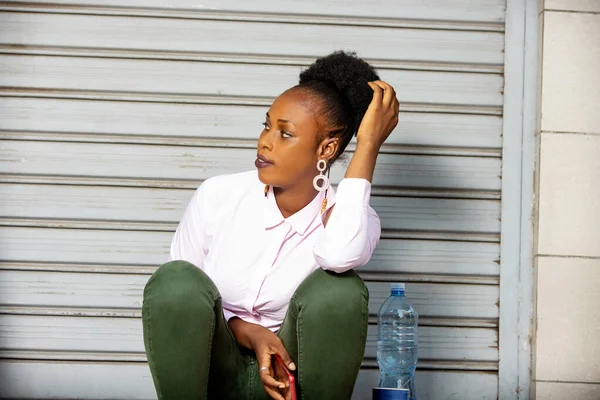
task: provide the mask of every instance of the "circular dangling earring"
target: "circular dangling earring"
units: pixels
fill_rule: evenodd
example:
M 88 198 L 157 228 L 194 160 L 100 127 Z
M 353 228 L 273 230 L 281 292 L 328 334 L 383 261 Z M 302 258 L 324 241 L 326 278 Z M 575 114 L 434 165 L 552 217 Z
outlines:
M 313 180 L 313 185 L 315 189 L 320 192 L 324 191 L 328 189 L 330 185 L 328 177 L 323 173 L 327 168 L 327 162 L 321 159 L 317 163 L 317 169 L 319 170 L 319 174 Z M 320 181 L 322 181 L 322 185 L 318 185 Z

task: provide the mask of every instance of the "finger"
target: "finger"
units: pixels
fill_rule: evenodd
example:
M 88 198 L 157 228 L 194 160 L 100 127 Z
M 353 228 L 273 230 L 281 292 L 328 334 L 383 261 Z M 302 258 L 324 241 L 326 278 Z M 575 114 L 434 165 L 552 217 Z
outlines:
M 271 353 L 267 351 L 263 351 L 258 359 L 260 368 L 259 369 L 261 380 L 264 384 L 268 384 L 276 388 L 280 387 L 279 383 L 273 377 L 273 370 L 271 362 Z
M 275 379 L 270 375 L 269 374 L 267 370 L 263 370 L 262 372 L 261 370 L 261 380 L 264 386 L 268 386 L 274 389 L 275 390 L 280 389 L 284 389 L 286 385 L 282 382 L 280 382 Z
M 276 389 L 285 387 L 285 385 L 282 386 L 282 382 L 277 381 L 274 377 L 273 368 L 271 361 L 271 357 L 266 357 L 262 360 L 267 360 L 259 363 L 260 368 L 259 371 L 260 377 L 263 384 L 268 385 Z
M 263 365 L 259 370 L 260 377 L 263 384 L 268 385 L 274 388 L 282 388 L 282 383 L 277 381 L 273 376 L 273 370 L 271 366 L 272 365 L 268 365 L 260 364 L 258 365 Z M 284 388 L 286 386 L 284 385 L 283 385 Z
M 273 363 L 273 367 L 274 371 L 273 376 L 279 381 L 285 384 L 286 389 L 290 387 L 288 375 L 290 370 L 289 365 L 287 368 L 281 356 L 277 355 Z M 295 364 L 291 361 L 291 366 L 295 368 Z
M 387 83 L 383 81 L 375 81 L 375 83 L 383 89 L 384 95 L 382 101 L 383 105 L 386 107 L 390 107 L 393 103 L 394 99 L 396 99 L 396 95 L 395 91 L 393 87 Z
M 259 354 L 256 355 L 257 357 L 258 364 L 260 368 L 260 374 L 266 373 L 269 374 L 272 369 L 271 352 L 270 354 L 269 350 L 264 349 L 266 350 L 261 350 Z
M 285 400 L 285 399 L 278 391 L 266 386 L 263 386 L 268 395 L 273 399 L 278 400 Z
M 289 370 L 293 371 L 297 368 L 296 367 L 291 357 L 287 351 L 282 342 L 281 346 L 276 347 L 276 353 L 280 356 L 282 360 Z
M 383 90 L 380 86 L 373 82 L 368 82 L 369 85 L 372 89 L 374 93 L 373 92 L 373 97 L 371 102 L 370 105 L 380 106 L 382 103 L 383 94 Z

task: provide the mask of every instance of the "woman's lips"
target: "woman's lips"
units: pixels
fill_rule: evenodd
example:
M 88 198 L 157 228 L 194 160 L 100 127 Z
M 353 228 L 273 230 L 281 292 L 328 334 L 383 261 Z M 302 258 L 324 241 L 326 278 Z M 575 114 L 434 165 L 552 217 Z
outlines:
M 255 162 L 255 165 L 257 169 L 260 169 L 268 167 L 274 164 L 271 163 L 260 158 L 257 158 Z

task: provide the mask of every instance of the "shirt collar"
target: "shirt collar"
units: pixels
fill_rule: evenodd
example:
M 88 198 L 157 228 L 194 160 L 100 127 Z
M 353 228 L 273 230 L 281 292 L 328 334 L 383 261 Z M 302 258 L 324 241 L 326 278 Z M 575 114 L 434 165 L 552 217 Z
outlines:
M 286 219 L 283 216 L 277 205 L 274 193 L 272 187 L 269 187 L 265 204 L 264 220 L 266 229 L 274 228 L 285 221 L 289 223 L 294 231 L 303 236 L 316 217 L 321 215 L 322 202 L 325 195 L 324 192 L 319 192 L 315 198 L 310 203 L 300 210 Z M 327 211 L 335 204 L 335 193 L 332 187 L 327 190 Z

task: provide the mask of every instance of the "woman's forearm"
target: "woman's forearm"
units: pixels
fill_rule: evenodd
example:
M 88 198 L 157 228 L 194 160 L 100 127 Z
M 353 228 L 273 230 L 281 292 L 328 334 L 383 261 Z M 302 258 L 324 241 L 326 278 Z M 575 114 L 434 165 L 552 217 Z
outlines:
M 372 182 L 374 171 L 379 150 L 379 146 L 377 144 L 370 142 L 366 142 L 359 141 L 346 171 L 345 178 L 361 178 Z
M 238 317 L 233 317 L 227 322 L 238 344 L 241 346 L 253 350 L 252 336 L 252 332 L 257 329 L 258 325 L 244 321 Z

